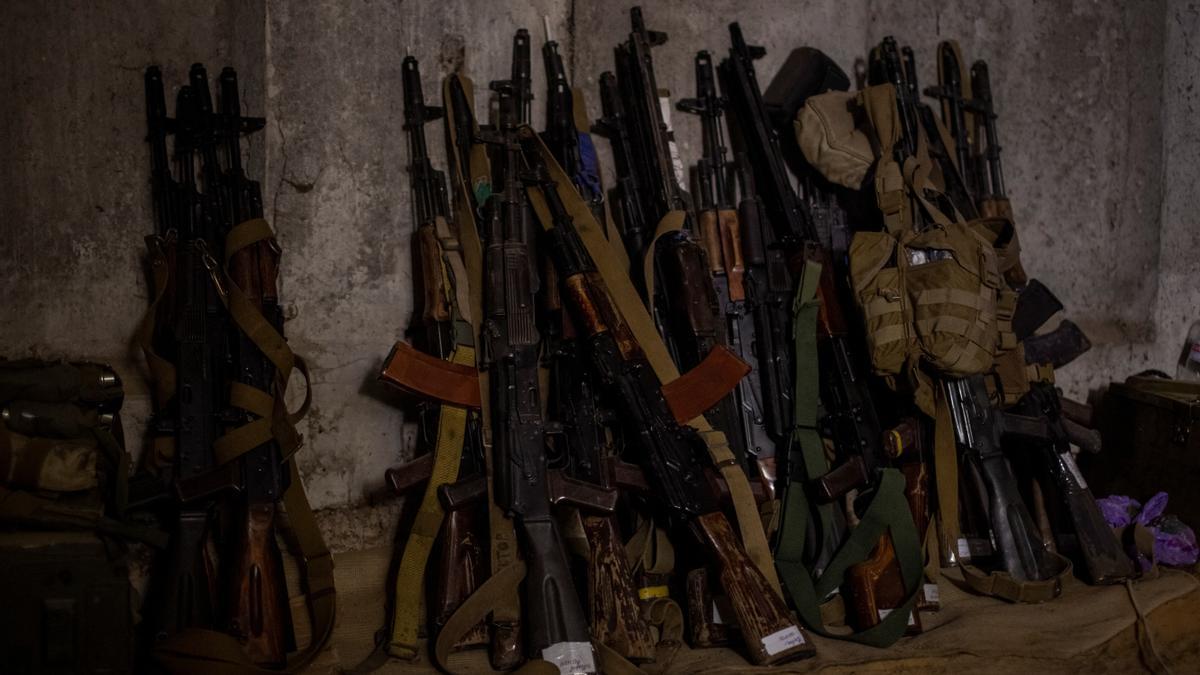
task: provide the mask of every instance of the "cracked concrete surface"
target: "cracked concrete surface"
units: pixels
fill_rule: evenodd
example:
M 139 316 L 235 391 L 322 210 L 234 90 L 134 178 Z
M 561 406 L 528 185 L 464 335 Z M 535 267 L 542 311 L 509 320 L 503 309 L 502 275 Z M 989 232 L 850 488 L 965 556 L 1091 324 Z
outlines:
M 382 543 L 394 527 L 397 501 L 383 493 L 383 470 L 413 453 L 412 412 L 401 398 L 375 384 L 375 374 L 392 343 L 404 336 L 412 311 L 410 211 L 398 67 L 406 49 L 421 59 L 426 98 L 437 101 L 443 75 L 461 68 L 477 81 L 477 106 L 486 104 L 486 82 L 507 76 L 512 32 L 527 26 L 540 48 L 542 15 L 548 15 L 577 88 L 586 94 L 593 117 L 598 113 L 597 76 L 612 65 L 612 48 L 629 30 L 626 4 L 544 0 L 479 4 L 466 1 L 341 3 L 256 0 L 199 6 L 125 0 L 98 5 L 17 0 L 0 9 L 0 46 L 7 66 L 0 74 L 0 157 L 0 287 L 6 298 L 0 318 L 0 355 L 89 356 L 114 362 L 129 384 L 128 427 L 136 439 L 149 416 L 144 370 L 131 338 L 147 300 L 140 239 L 151 230 L 141 71 L 150 62 L 162 63 L 167 82 L 178 85 L 192 61 L 239 67 L 246 111 L 268 117 L 268 128 L 251 143 L 248 169 L 263 182 L 266 203 L 284 249 L 282 289 L 290 341 L 313 365 L 315 408 L 301 429 L 307 441 L 298 461 L 325 530 L 337 550 Z M 1070 3 L 880 0 L 846 3 L 829 0 L 718 0 L 712 3 L 654 0 L 643 3 L 648 27 L 670 33 L 670 41 L 654 50 L 658 80 L 677 97 L 693 93 L 692 59 L 697 48 L 726 53 L 728 21 L 739 20 L 748 39 L 769 49 L 757 70 L 764 85 L 792 47 L 808 44 L 828 52 L 846 69 L 883 35 L 893 34 L 916 47 L 923 82 L 934 80 L 933 50 L 940 39 L 958 38 L 968 59 L 985 57 L 991 65 L 1000 115 L 1007 181 L 1021 229 L 1026 267 L 1056 290 L 1098 346 L 1061 375 L 1060 383 L 1076 396 L 1149 366 L 1171 371 L 1187 325 L 1196 318 L 1199 236 L 1191 207 L 1200 137 L 1195 127 L 1200 61 L 1194 43 L 1200 12 L 1185 0 L 1108 3 L 1080 0 Z M 674 113 L 681 154 L 689 164 L 699 153 L 699 121 Z M 534 51 L 534 123 L 544 120 L 544 72 Z M 440 126 L 427 129 L 436 166 L 444 167 Z

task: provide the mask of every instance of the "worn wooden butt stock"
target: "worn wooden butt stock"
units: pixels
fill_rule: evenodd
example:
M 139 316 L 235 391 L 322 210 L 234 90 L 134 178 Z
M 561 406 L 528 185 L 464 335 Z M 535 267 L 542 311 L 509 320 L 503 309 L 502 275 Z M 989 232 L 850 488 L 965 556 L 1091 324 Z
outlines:
M 721 512 L 711 512 L 697 517 L 691 521 L 702 542 L 709 548 L 719 569 L 720 580 L 741 632 L 749 660 L 756 665 L 772 665 L 799 658 L 811 657 L 815 652 L 814 646 L 787 610 L 781 597 L 773 590 L 742 549 L 727 518 Z
M 239 524 L 239 549 L 235 557 L 236 567 L 230 571 L 234 584 L 234 591 L 230 606 L 231 632 L 239 638 L 248 657 L 256 664 L 271 667 L 283 666 L 293 641 L 292 626 L 281 554 L 276 540 L 274 525 L 276 506 L 269 502 L 248 505 Z
M 641 608 L 632 583 L 632 575 L 626 555 L 611 516 L 587 515 L 582 518 L 583 527 L 589 543 L 589 558 L 587 563 L 589 624 L 593 638 L 635 663 L 650 661 L 655 657 L 655 642 L 641 614 Z

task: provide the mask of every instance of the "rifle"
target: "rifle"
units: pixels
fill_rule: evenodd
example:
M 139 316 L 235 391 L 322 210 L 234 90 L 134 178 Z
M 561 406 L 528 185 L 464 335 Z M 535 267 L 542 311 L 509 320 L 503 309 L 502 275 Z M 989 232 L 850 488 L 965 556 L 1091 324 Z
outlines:
M 239 638 L 252 662 L 281 667 L 294 643 L 282 556 L 277 543 L 275 526 L 277 505 L 291 481 L 277 442 L 273 439 L 241 455 L 234 512 L 238 517 L 231 564 L 227 568 L 230 601 L 227 613 L 230 631 Z M 241 136 L 262 129 L 265 120 L 241 116 L 237 74 L 232 68 L 224 68 L 220 76 L 221 114 L 214 116 L 204 68 L 197 63 L 191 69 L 190 84 L 199 94 L 201 114 L 207 119 L 206 138 L 201 150 L 206 187 L 218 194 L 218 217 L 230 230 L 262 216 L 261 186 L 247 177 L 241 163 Z M 228 276 L 276 331 L 282 334 L 283 315 L 277 298 L 279 247 L 272 238 L 240 249 L 228 259 Z M 231 346 L 234 381 L 264 392 L 274 392 L 276 368 L 244 332 L 235 328 Z M 255 413 L 240 411 L 230 429 L 262 419 Z M 216 150 L 217 139 L 221 139 L 228 169 L 221 175 Z
M 467 284 L 467 279 L 455 278 L 444 257 L 444 251 L 459 248 L 457 233 L 452 223 L 444 173 L 434 168 L 430 160 L 425 135 L 425 125 L 444 117 L 443 108 L 427 105 L 424 98 L 418 61 L 409 55 L 402 62 L 402 84 L 404 100 L 404 115 L 410 158 L 409 171 L 422 293 L 423 350 L 440 359 L 450 359 L 457 345 L 475 346 L 472 327 L 460 314 L 451 296 L 464 297 L 450 283 Z M 489 567 L 481 542 L 487 538 L 480 512 L 480 500 L 463 500 L 447 505 L 442 498 L 446 513 L 440 540 L 440 560 L 432 607 L 432 622 L 439 633 L 451 615 L 487 576 Z M 468 480 L 483 475 L 483 455 L 479 416 L 473 411 L 468 411 L 457 476 Z M 423 402 L 419 423 L 423 444 L 431 461 L 436 448 L 441 407 Z M 487 643 L 486 626 L 481 621 L 456 644 L 457 648 Z
M 822 425 L 832 437 L 844 464 L 822 476 L 804 476 L 798 458 L 792 464 L 790 480 L 821 480 L 812 486 L 821 499 L 832 501 L 854 488 L 867 487 L 873 483 L 875 470 L 882 466 L 881 431 L 870 393 L 860 374 L 860 360 L 855 353 L 840 306 L 839 284 L 845 281 L 844 267 L 823 249 L 810 213 L 792 188 L 786 169 L 777 132 L 773 126 L 756 79 L 753 61 L 766 54 L 764 49 L 747 45 L 738 24 L 734 23 L 729 26 L 732 42 L 729 57 L 722 62 L 721 68 L 741 129 L 748 154 L 758 158 L 753 171 L 755 181 L 767 189 L 761 190 L 769 217 L 781 246 L 795 259 L 816 261 L 822 265 L 819 286 L 818 351 L 821 367 L 821 394 L 828 413 Z M 840 542 L 840 527 L 836 518 L 816 537 L 822 542 L 818 551 L 810 550 L 817 570 L 822 569 Z
M 561 55 L 558 51 L 558 43 L 552 39 L 548 17 L 543 17 L 546 40 L 542 50 L 547 82 L 547 120 L 543 138 L 559 163 L 572 179 L 573 184 L 588 203 L 590 209 L 599 222 L 603 222 L 603 192 L 596 153 L 590 134 L 580 129 L 576 122 L 577 116 L 576 109 L 583 104 L 576 101 L 576 97 L 567 78 Z
M 788 346 L 791 281 L 783 251 L 776 243 L 774 231 L 763 213 L 764 207 L 755 185 L 753 172 L 747 153 L 740 151 L 735 154 L 741 197 L 737 208 L 745 266 L 744 285 L 747 313 L 751 317 L 750 331 L 746 331 L 744 321 L 741 333 L 754 335 L 747 353 L 754 368 L 751 375 L 759 381 L 759 386 L 750 388 L 750 398 L 758 395 L 764 428 L 773 444 L 754 440 L 755 448 L 771 448 L 787 442 L 791 431 L 792 399 L 791 381 L 792 375 L 791 351 Z M 771 467 L 776 463 L 772 454 L 762 455 L 758 457 Z M 748 434 L 747 439 L 756 439 L 756 434 Z M 774 470 L 770 481 L 774 484 Z
M 544 258 L 545 285 L 542 290 L 545 355 L 550 370 L 548 412 L 556 456 L 551 460 L 548 479 L 552 502 L 576 504 L 588 546 L 586 574 L 589 623 L 594 639 L 637 663 L 654 659 L 654 640 L 642 616 L 633 578 L 614 513 L 618 487 L 608 464 L 618 456 L 619 429 L 615 428 L 613 416 L 598 390 L 572 322 L 563 305 L 554 263 Z M 553 41 L 544 47 L 550 86 L 549 106 L 565 108 L 561 114 L 552 113 L 543 139 L 572 179 L 574 185 L 600 223 L 602 212 L 581 183 L 577 153 L 570 152 L 571 142 L 556 142 L 556 134 L 579 140 L 586 135 L 578 132 L 571 114 L 572 102 Z M 563 117 L 561 133 L 550 133 L 556 125 L 555 117 Z M 555 102 L 566 88 L 565 102 Z
M 560 432 L 554 436 L 558 456 L 553 464 L 563 467 L 550 469 L 549 484 L 552 502 L 578 505 L 581 524 L 588 543 L 587 572 L 589 625 L 594 639 L 612 648 L 631 661 L 640 662 L 653 660 L 655 642 L 642 616 L 634 579 L 614 513 L 619 487 L 610 466 L 619 454 L 616 444 L 621 430 L 614 428 L 614 417 L 601 396 L 572 322 L 566 312 L 557 288 L 547 289 L 548 331 L 545 341 L 550 363 L 549 417 Z
M 707 487 L 697 453 L 702 443 L 695 430 L 676 422 L 662 393 L 662 384 L 632 332 L 612 300 L 558 192 L 532 131 L 524 128 L 522 136 L 527 161 L 534 167 L 537 177 L 536 190 L 547 210 L 539 215 L 550 236 L 550 254 L 562 280 L 565 301 L 581 330 L 594 371 L 619 407 L 631 441 L 636 444 L 640 462 L 656 489 L 658 500 L 670 517 L 689 524 L 721 568 L 720 576 L 754 664 L 770 664 L 812 653 L 812 648 L 789 617 L 781 598 L 773 591 L 740 546 L 714 495 Z
M 713 285 L 725 316 L 729 344 L 738 357 L 751 367 L 750 373 L 738 383 L 735 400 L 747 454 L 754 458 L 754 472 L 772 499 L 774 490 L 775 439 L 769 434 L 764 409 L 760 370 L 753 346 L 758 342 L 754 314 L 750 308 L 761 297 L 760 278 L 751 279 L 758 295 L 748 301 L 745 239 L 755 244 L 755 269 L 761 269 L 766 263 L 759 239 L 761 223 L 754 219 L 755 233 L 744 232 L 734 200 L 735 188 L 729 178 L 740 175 L 728 171 L 721 119 L 725 101 L 717 93 L 712 58 L 708 51 L 700 51 L 695 58 L 697 97 L 678 101 L 677 109 L 699 115 L 702 121 L 704 154 L 696 165 L 699 198 L 699 222 L 702 241 L 707 254 Z M 747 204 L 746 210 L 754 210 L 755 204 Z M 757 213 L 748 213 L 750 218 L 757 218 Z
M 642 267 L 635 261 L 640 261 L 647 243 L 645 239 L 653 234 L 653 226 L 645 220 L 642 209 L 643 198 L 638 178 L 634 173 L 635 161 L 633 139 L 617 79 L 613 73 L 607 71 L 601 74 L 599 82 L 603 115 L 595 124 L 595 130 L 609 139 L 612 149 L 616 172 L 616 184 L 614 188 L 612 201 L 618 208 L 618 217 L 621 228 L 622 240 L 631 262 L 630 276 L 639 293 L 645 295 L 646 287 Z
M 496 503 L 513 515 L 523 540 L 528 573 L 523 586 L 529 651 L 549 659 L 553 653 L 565 650 L 577 652 L 588 673 L 594 671 L 587 621 L 575 590 L 547 490 L 545 431 L 538 391 L 539 337 L 535 320 L 535 297 L 538 287 L 532 247 L 532 215 L 523 186 L 522 154 L 516 128 L 527 116 L 528 32 L 520 29 L 514 40 L 513 79 L 492 85 L 501 95 L 499 129 L 483 138 L 494 146 L 496 158 L 500 158 L 501 191 L 490 196 L 484 220 L 484 342 L 482 362 L 490 372 Z
M 970 74 L 972 97 L 965 107 L 974 114 L 975 127 L 973 152 L 977 168 L 976 172 L 980 177 L 977 184 L 980 190 L 978 197 L 979 211 L 986 215 L 1012 217 L 1011 206 L 1006 196 L 1000 156 L 1001 149 L 996 126 L 997 117 L 993 103 L 988 65 L 984 60 L 978 60 L 972 65 Z
M 790 570 L 805 564 L 803 572 L 819 580 L 847 536 L 844 523 L 855 514 L 842 510 L 841 497 L 855 488 L 873 503 L 891 460 L 883 452 L 881 427 L 870 389 L 862 376 L 862 355 L 853 342 L 841 308 L 849 277 L 843 248 L 832 253 L 824 246 L 810 209 L 793 190 L 777 129 L 773 125 L 756 78 L 753 61 L 766 54 L 764 49 L 747 44 L 737 23 L 730 24 L 731 44 L 730 55 L 720 66 L 748 154 L 756 158 L 754 173 L 778 240 L 797 268 L 809 263 L 819 263 L 821 271 L 816 292 L 819 305 L 816 322 L 816 363 L 820 363 L 819 394 L 826 413 L 818 422 L 823 435 L 832 439 L 840 462 L 832 471 L 817 461 L 822 454 L 804 446 L 821 441 L 813 429 L 794 439 L 788 456 L 790 489 L 802 490 L 815 513 L 803 547 L 780 555 Z M 919 586 L 919 578 L 902 578 L 902 565 L 911 573 L 919 554 L 912 549 L 917 544 L 906 540 L 903 561 L 896 554 L 891 532 L 884 532 L 876 545 L 876 556 L 846 570 L 848 577 L 867 581 L 848 587 L 857 606 L 892 609 L 902 607 Z M 829 194 L 822 201 L 814 188 L 815 180 L 806 181 L 815 206 L 827 211 L 830 244 L 845 237 L 834 237 L 834 221 L 841 213 Z M 829 76 L 827 60 L 811 59 L 811 63 L 825 66 L 814 83 L 837 81 Z M 878 623 L 882 617 L 873 610 L 857 627 L 865 629 Z M 887 517 L 904 520 L 910 513 L 889 513 Z M 797 360 L 814 356 L 797 353 Z M 870 565 L 875 571 L 864 575 Z M 800 345 L 804 336 L 795 336 Z
M 1019 448 L 1032 446 L 1041 457 L 1040 469 L 1043 476 L 1051 485 L 1067 518 L 1054 532 L 1061 551 L 1072 550 L 1082 559 L 1093 584 L 1115 583 L 1132 576 L 1133 566 L 1105 521 L 1077 467 L 1070 450 L 1071 441 L 1088 446 L 1088 436 L 1062 416 L 1062 399 L 1051 383 L 1031 382 L 1030 391 L 1018 404 L 1018 410 L 1045 423 L 1046 433 L 1029 438 L 1027 443 L 1014 445 Z M 979 191 L 972 194 L 982 211 L 1011 219 L 1011 209 L 1004 194 L 999 148 L 996 138 L 996 116 L 993 109 L 986 63 L 978 60 L 972 70 L 972 89 L 975 99 L 963 102 L 956 48 L 952 43 L 943 42 L 939 46 L 944 71 L 951 73 L 943 87 L 953 95 L 944 109 L 954 116 L 950 125 L 958 151 L 960 167 L 983 167 L 984 163 L 970 156 L 971 147 L 962 113 L 969 108 L 979 117 L 987 142 L 987 170 L 978 173 L 987 179 L 975 183 Z M 1039 336 L 1030 335 L 1054 313 L 1062 309 L 1062 303 L 1040 282 L 1029 280 L 1023 287 L 1018 298 L 1018 309 L 1013 318 L 1013 328 L 1026 347 L 1026 358 L 1029 363 L 1053 363 L 1057 368 L 1089 348 L 1091 343 L 1072 321 L 1064 320 L 1054 332 Z
M 969 101 L 962 80 L 962 72 L 957 45 L 952 42 L 944 41 L 938 44 L 939 82 L 937 86 L 926 87 L 924 91 L 925 95 L 937 98 L 941 101 L 942 120 L 955 144 L 955 162 L 968 195 L 979 195 L 980 178 L 972 153 L 972 148 L 966 123 L 966 109 Z
M 1055 539 L 1061 552 L 1073 553 L 1082 560 L 1092 583 L 1097 584 L 1119 583 L 1135 574 L 1132 563 L 1101 513 L 1095 499 L 1077 466 L 1070 448 L 1071 435 L 1062 412 L 1062 403 L 1052 384 L 1039 382 L 1031 384 L 1031 390 L 1017 406 L 1025 413 L 1045 420 L 1048 426 L 1048 438 L 1034 444 L 1042 457 L 1044 475 L 1054 488 L 1052 492 L 1057 495 L 1061 510 L 1066 516 L 1064 525 L 1054 529 Z
M 208 554 L 209 521 L 215 502 L 211 492 L 184 499 L 177 487 L 208 475 L 215 466 L 211 443 L 219 436 L 224 347 L 228 335 L 224 314 L 205 263 L 215 264 L 209 251 L 218 250 L 216 237 L 201 209 L 201 197 L 195 187 L 194 154 L 199 113 L 194 91 L 186 84 L 177 95 L 175 120 L 167 117 L 160 68 L 151 66 L 145 73 L 147 112 L 157 233 L 151 238 L 157 248 L 175 253 L 172 315 L 163 317 L 175 321 L 170 331 L 162 333 L 161 340 L 172 345 L 177 380 L 169 419 L 160 420 L 160 430 L 175 436 L 175 461 L 171 481 L 176 487 L 177 515 L 168 550 L 156 631 L 159 640 L 191 627 L 212 627 L 218 611 L 216 566 Z M 175 133 L 175 178 L 168 163 L 167 134 Z
M 641 193 L 651 198 L 643 207 L 643 221 L 657 223 L 671 212 L 681 212 L 683 217 L 680 229 L 659 238 L 651 265 L 662 282 L 655 287 L 654 297 L 645 297 L 656 314 L 661 314 L 660 332 L 672 350 L 676 362 L 683 371 L 696 367 L 716 346 L 725 344 L 726 338 L 720 300 L 714 287 L 711 268 L 720 264 L 720 259 L 712 260 L 693 236 L 693 218 L 676 174 L 676 160 L 655 77 L 651 48 L 666 43 L 666 33 L 646 30 L 640 8 L 635 7 L 630 10 L 632 29 L 628 40 L 617 48 L 619 81 L 626 108 L 633 111 L 634 128 L 641 132 L 641 160 L 635 172 L 649 189 Z M 732 393 L 721 398 L 706 414 L 715 428 L 724 433 L 737 460 L 746 469 L 746 441 L 736 397 Z M 644 268 L 643 253 L 631 263 Z M 646 280 L 648 286 L 653 286 L 653 280 Z

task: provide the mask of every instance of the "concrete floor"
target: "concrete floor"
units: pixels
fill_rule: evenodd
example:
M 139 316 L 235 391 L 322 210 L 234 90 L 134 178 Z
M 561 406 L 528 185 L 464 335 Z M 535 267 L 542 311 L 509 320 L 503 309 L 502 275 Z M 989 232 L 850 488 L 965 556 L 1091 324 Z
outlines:
M 577 88 L 586 92 L 593 117 L 598 114 L 597 77 L 612 66 L 612 47 L 629 32 L 626 4 L 564 0 L 339 3 L 256 0 L 201 3 L 117 0 L 105 4 L 11 0 L 0 11 L 0 92 L 0 285 L 0 355 L 87 356 L 112 361 L 128 381 L 127 423 L 137 439 L 149 413 L 144 369 L 131 337 L 147 301 L 140 239 L 152 230 L 141 73 L 148 63 L 161 63 L 168 83 L 182 83 L 192 61 L 239 68 L 245 108 L 269 120 L 251 148 L 251 173 L 262 178 L 267 208 L 285 252 L 283 283 L 289 339 L 314 365 L 315 407 L 302 429 L 308 444 L 298 457 L 313 503 L 336 550 L 384 542 L 395 523 L 396 501 L 383 494 L 383 469 L 411 456 L 413 439 L 402 400 L 375 384 L 375 374 L 390 345 L 403 335 L 412 313 L 409 236 L 412 232 L 398 68 L 406 49 L 421 59 L 427 97 L 437 97 L 443 75 L 460 67 L 481 84 L 507 75 L 512 31 L 527 26 L 540 47 L 542 15 L 548 16 Z M 1200 236 L 1192 211 L 1200 133 L 1196 127 L 1199 9 L 1184 0 L 1097 2 L 749 0 L 702 3 L 656 0 L 643 3 L 648 27 L 670 33 L 670 41 L 655 50 L 657 77 L 676 97 L 693 93 L 692 58 L 696 49 L 728 50 L 727 22 L 739 20 L 748 39 L 769 49 L 757 69 L 764 84 L 796 45 L 819 46 L 847 69 L 884 35 L 892 34 L 916 48 L 923 82 L 935 80 L 934 49 L 939 39 L 958 38 L 967 59 L 986 58 L 992 67 L 1008 181 L 1029 271 L 1056 290 L 1097 347 L 1061 374 L 1060 383 L 1075 397 L 1149 366 L 1171 371 L 1188 323 L 1197 318 Z M 678 112 L 675 124 L 685 162 L 699 154 L 699 124 Z M 543 120 L 544 74 L 534 53 L 534 121 Z

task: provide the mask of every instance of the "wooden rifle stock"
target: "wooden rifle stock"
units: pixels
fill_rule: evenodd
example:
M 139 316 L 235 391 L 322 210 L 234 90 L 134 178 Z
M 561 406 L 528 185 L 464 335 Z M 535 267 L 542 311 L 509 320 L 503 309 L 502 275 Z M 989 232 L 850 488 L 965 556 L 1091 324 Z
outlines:
M 869 557 L 847 571 L 847 593 L 849 597 L 848 620 L 859 632 L 879 624 L 887 614 L 904 603 L 904 584 L 901 576 L 891 535 L 887 533 L 883 535 Z M 906 634 L 913 635 L 922 631 L 919 615 L 914 609 L 911 613 Z
M 632 573 L 612 516 L 584 515 L 581 521 L 590 546 L 587 566 L 589 623 L 593 638 L 635 663 L 653 660 L 655 643 L 648 627 L 641 615 L 641 609 L 632 581 Z
M 887 612 L 903 605 L 905 599 L 905 586 L 890 533 L 885 533 L 866 560 L 849 568 L 846 576 L 847 594 L 849 599 L 847 617 L 857 631 L 865 630 L 878 624 Z M 929 495 L 927 466 L 921 458 L 921 444 L 919 422 L 907 418 L 884 434 L 883 446 L 890 457 L 907 457 L 900 467 L 905 477 L 905 493 L 918 537 L 923 540 L 929 521 Z M 923 588 L 908 624 L 907 634 L 917 634 L 923 630 L 918 610 L 938 610 L 938 601 L 926 596 Z
M 231 605 L 231 631 L 241 640 L 247 656 L 256 664 L 275 667 L 285 664 L 291 636 L 291 618 L 281 554 L 275 535 L 274 523 L 276 512 L 275 503 L 246 504 L 244 518 L 239 518 L 239 546 L 230 578 L 234 580 L 234 595 Z
M 769 585 L 740 546 L 729 522 L 722 512 L 710 512 L 694 518 L 691 522 L 700 539 L 708 548 L 719 569 L 719 579 L 734 613 L 752 664 L 769 665 L 815 653 L 815 648 L 803 635 L 783 606 L 782 600 Z

